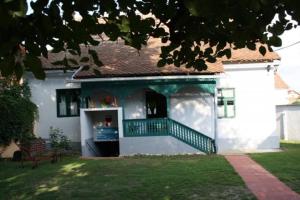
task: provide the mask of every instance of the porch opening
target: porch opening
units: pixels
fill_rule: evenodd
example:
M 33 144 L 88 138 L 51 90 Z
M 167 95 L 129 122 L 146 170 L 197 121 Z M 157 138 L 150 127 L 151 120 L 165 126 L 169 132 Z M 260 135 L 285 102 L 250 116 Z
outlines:
M 146 94 L 146 117 L 149 118 L 163 118 L 167 117 L 167 101 L 165 96 L 156 92 L 152 91 L 147 91 Z
M 98 155 L 96 156 L 103 157 L 118 157 L 120 153 L 119 152 L 119 141 L 105 141 L 101 142 L 95 142 L 95 145 L 97 149 L 98 153 Z
M 116 107 L 114 108 L 99 108 L 81 109 L 81 131 L 82 155 L 85 156 L 100 157 L 119 156 L 119 135 L 122 129 L 121 108 Z

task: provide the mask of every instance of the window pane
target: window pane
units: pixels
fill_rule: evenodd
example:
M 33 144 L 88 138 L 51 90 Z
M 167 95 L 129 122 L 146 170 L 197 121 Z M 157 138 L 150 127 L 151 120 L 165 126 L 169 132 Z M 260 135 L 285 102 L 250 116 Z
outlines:
M 70 114 L 73 115 L 78 115 L 78 107 L 77 102 L 71 102 L 70 105 Z
M 227 105 L 234 105 L 234 100 L 227 100 Z
M 222 99 L 218 99 L 218 106 L 220 106 L 224 105 L 224 101 Z
M 57 92 L 57 105 L 58 111 L 57 116 L 60 117 L 78 116 L 79 115 L 80 99 L 80 90 L 76 89 L 58 89 Z
M 60 96 L 59 109 L 59 115 L 61 116 L 65 116 L 67 115 L 67 111 L 66 98 L 66 97 L 62 95 Z
M 222 91 L 222 96 L 225 97 L 232 97 L 233 99 L 234 95 L 234 90 L 232 89 L 225 89 L 223 90 Z
M 71 94 L 70 105 L 70 115 L 75 116 L 73 115 L 78 115 L 78 98 L 75 91 L 74 91 L 72 95 Z
M 219 88 L 217 92 L 219 93 L 217 93 L 217 97 L 222 97 L 222 90 L 220 89 Z
M 234 97 L 235 99 L 234 89 L 232 88 L 221 88 L 219 89 L 218 90 L 218 97 L 217 101 L 218 109 L 218 117 L 222 118 L 223 117 L 234 117 L 235 115 L 235 102 Z
M 234 109 L 234 105 L 227 105 L 227 117 L 234 117 L 235 116 Z
M 218 106 L 218 117 L 225 117 L 225 109 L 224 105 L 222 106 Z

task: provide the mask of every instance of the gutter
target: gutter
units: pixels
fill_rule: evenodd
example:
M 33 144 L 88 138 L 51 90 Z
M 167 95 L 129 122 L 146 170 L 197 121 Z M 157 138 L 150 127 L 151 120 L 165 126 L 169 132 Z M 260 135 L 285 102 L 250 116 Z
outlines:
M 188 79 L 195 78 L 204 79 L 217 78 L 222 77 L 218 74 L 219 75 L 185 75 L 167 76 L 150 76 L 132 77 L 119 77 L 103 78 L 99 78 L 81 79 L 74 79 L 74 78 L 76 74 L 80 69 L 79 69 L 72 75 L 72 79 L 67 80 L 67 82 L 71 83 L 86 82 L 101 82 L 120 81 L 126 81 L 145 80 L 159 80 L 163 79 L 167 80 L 180 79 Z

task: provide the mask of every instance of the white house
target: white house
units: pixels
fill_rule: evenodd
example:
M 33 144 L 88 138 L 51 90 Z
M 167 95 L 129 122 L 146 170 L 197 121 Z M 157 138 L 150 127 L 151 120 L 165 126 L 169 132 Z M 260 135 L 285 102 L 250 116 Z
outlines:
M 275 75 L 276 107 L 276 122 L 277 120 L 276 132 L 280 135 L 281 139 L 286 140 L 300 140 L 300 109 L 299 100 L 300 94 L 294 90 L 291 89 L 280 76 L 277 72 Z
M 65 56 L 60 54 L 51 54 L 48 60 L 44 60 L 44 66 L 47 71 L 47 77 L 45 81 L 36 80 L 29 75 L 28 79 L 32 92 L 32 100 L 39 106 L 39 120 L 36 126 L 36 134 L 47 139 L 50 126 L 61 128 L 70 139 L 81 148 L 83 156 L 106 156 L 144 154 L 166 154 L 205 153 L 222 153 L 230 151 L 262 151 L 279 149 L 279 136 L 276 132 L 276 123 L 274 77 L 274 65 L 278 64 L 279 57 L 276 53 L 268 52 L 264 57 L 257 51 L 252 51 L 248 49 L 232 50 L 232 59 L 221 58 L 215 63 L 209 63 L 207 70 L 200 72 L 182 67 L 178 68 L 172 65 L 161 68 L 156 67 L 160 51 L 160 43 L 156 39 L 151 39 L 148 46 L 138 52 L 134 49 L 125 45 L 121 42 L 103 42 L 96 50 L 104 66 L 97 68 L 93 63 L 89 63 L 90 69 L 74 66 L 74 70 L 63 73 L 61 66 L 53 66 L 50 62 Z

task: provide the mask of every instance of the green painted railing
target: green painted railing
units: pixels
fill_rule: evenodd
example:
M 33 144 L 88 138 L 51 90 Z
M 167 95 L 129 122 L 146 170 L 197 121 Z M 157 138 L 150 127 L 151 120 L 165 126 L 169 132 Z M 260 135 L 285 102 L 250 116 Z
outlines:
M 153 136 L 172 136 L 185 143 L 199 150 L 208 154 L 216 153 L 215 142 L 213 139 L 189 127 L 174 120 L 167 118 L 156 118 L 154 119 L 137 119 L 123 120 L 124 132 L 124 136 L 127 137 Z

